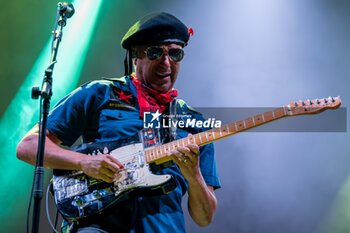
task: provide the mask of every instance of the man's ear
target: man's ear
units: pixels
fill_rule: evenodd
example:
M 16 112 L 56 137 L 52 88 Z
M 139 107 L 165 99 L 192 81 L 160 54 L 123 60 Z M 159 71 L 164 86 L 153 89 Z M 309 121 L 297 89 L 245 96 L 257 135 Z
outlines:
M 138 57 L 138 53 L 137 48 L 133 47 L 132 49 L 131 47 L 131 52 L 132 58 L 137 58 Z
M 131 50 L 133 62 L 134 65 L 136 65 L 138 56 L 137 57 L 138 53 L 138 52 L 136 48 L 132 48 Z

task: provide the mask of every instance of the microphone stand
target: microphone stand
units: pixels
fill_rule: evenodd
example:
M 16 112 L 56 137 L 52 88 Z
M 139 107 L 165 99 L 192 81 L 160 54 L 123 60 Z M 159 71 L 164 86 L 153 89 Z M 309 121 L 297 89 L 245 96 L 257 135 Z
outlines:
M 44 168 L 43 166 L 44 160 L 45 144 L 47 124 L 47 119 L 49 111 L 50 105 L 50 101 L 52 94 L 52 76 L 54 67 L 57 61 L 56 58 L 58 50 L 59 45 L 61 41 L 62 35 L 62 30 L 66 23 L 67 17 L 65 11 L 62 10 L 59 4 L 58 11 L 60 16 L 58 20 L 59 29 L 56 31 L 57 23 L 53 32 L 53 36 L 51 56 L 50 63 L 45 72 L 41 90 L 37 87 L 32 87 L 32 99 L 38 99 L 40 95 L 40 104 L 43 99 L 42 115 L 42 122 L 39 122 L 39 138 L 37 156 L 36 165 L 33 184 L 34 185 L 33 192 L 34 201 L 33 208 L 32 229 L 32 233 L 38 233 L 40 216 L 41 202 L 43 195 Z

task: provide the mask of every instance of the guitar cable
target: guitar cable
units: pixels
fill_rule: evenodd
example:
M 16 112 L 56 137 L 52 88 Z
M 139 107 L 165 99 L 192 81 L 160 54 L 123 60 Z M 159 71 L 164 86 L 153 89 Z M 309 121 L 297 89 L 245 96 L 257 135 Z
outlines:
M 56 212 L 55 223 L 55 227 L 52 223 L 49 211 L 49 204 L 48 200 L 49 192 L 52 186 L 52 184 L 51 182 L 47 188 L 46 195 L 46 211 L 47 219 L 51 228 L 52 228 L 53 232 L 54 233 L 59 233 L 56 229 L 57 225 L 58 215 L 58 208 Z
M 56 214 L 54 227 L 56 230 L 58 221 L 58 216 L 59 212 L 57 208 L 56 209 Z

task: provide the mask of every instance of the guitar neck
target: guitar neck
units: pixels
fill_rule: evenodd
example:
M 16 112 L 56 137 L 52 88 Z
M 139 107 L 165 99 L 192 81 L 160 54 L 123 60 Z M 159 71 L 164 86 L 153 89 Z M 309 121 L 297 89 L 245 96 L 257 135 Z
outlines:
M 212 129 L 184 138 L 161 145 L 146 149 L 145 151 L 145 158 L 147 163 L 155 162 L 156 164 L 160 164 L 171 160 L 166 154 L 166 153 L 175 149 L 178 147 L 182 147 L 191 144 L 197 144 L 198 146 L 202 146 L 213 142 L 233 135 L 244 131 L 281 118 L 291 115 L 289 106 L 284 106 L 279 108 L 250 117 L 246 118 L 242 120 L 224 125 L 219 128 Z

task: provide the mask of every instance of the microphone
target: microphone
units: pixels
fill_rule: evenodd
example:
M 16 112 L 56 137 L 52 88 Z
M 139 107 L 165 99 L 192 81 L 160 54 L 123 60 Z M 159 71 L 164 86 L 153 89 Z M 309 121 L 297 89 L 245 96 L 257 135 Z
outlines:
M 60 2 L 59 1 L 58 6 L 60 8 L 60 12 L 61 16 L 63 13 L 68 18 L 72 17 L 75 12 L 75 10 L 72 4 L 67 2 Z

